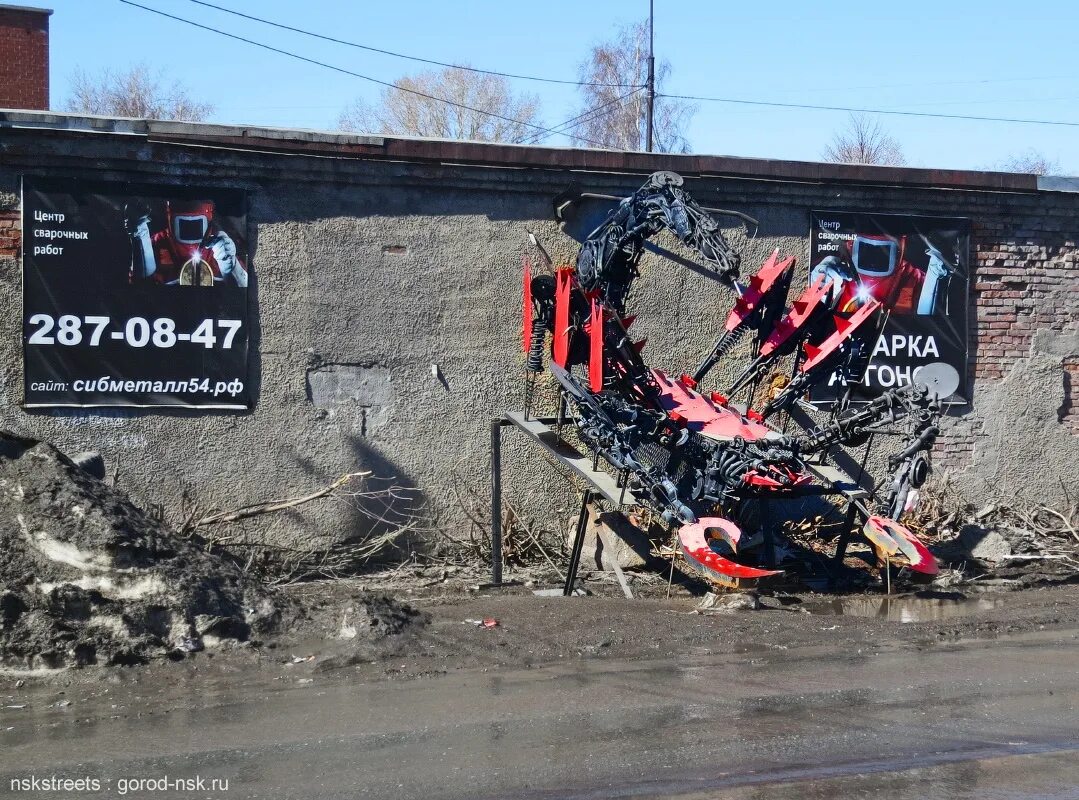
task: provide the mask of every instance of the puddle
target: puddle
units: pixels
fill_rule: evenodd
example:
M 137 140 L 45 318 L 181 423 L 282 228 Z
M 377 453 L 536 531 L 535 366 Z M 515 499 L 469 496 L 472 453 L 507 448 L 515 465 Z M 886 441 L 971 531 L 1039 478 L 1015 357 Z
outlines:
M 998 607 L 1003 601 L 999 599 L 955 597 L 921 597 L 908 595 L 891 597 L 851 597 L 805 602 L 799 607 L 810 613 L 822 615 L 834 615 L 873 618 L 901 623 L 915 623 L 953 619 L 991 610 Z

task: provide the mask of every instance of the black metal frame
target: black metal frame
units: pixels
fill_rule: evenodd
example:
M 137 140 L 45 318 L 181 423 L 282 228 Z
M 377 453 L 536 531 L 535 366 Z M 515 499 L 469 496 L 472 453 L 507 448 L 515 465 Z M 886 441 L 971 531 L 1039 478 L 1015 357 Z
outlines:
M 503 582 L 502 569 L 502 473 L 501 446 L 502 428 L 510 426 L 524 430 L 557 461 L 591 486 L 583 491 L 581 508 L 566 574 L 564 595 L 569 596 L 573 593 L 588 522 L 588 507 L 598 497 L 602 497 L 619 509 L 623 507 L 628 494 L 631 501 L 636 503 L 636 497 L 627 490 L 625 483 L 600 470 L 594 456 L 586 458 L 560 436 L 557 427 L 558 417 L 528 417 L 511 411 L 491 420 L 491 510 L 491 582 L 493 586 L 501 586 Z M 591 461 L 591 469 L 582 468 L 580 461 Z M 576 454 L 577 458 L 567 455 L 567 449 Z M 549 435 L 552 443 L 543 440 Z
M 573 595 L 589 518 L 589 505 L 600 495 L 619 510 L 625 505 L 628 479 L 624 474 L 614 477 L 598 469 L 596 454 L 588 459 L 560 436 L 560 417 L 532 417 L 511 411 L 490 421 L 491 441 L 491 585 L 502 586 L 502 479 L 501 440 L 503 427 L 516 427 L 527 433 L 553 458 L 589 485 L 584 491 L 563 590 L 565 596 Z M 858 502 L 869 493 L 854 481 L 838 481 L 825 465 L 807 464 L 807 468 L 825 485 L 811 487 L 801 495 L 843 495 L 848 503 L 843 527 L 832 562 L 834 572 L 841 568 L 849 544 L 859 539 L 856 529 L 857 514 L 868 515 Z M 768 555 L 769 566 L 774 566 L 774 543 L 770 531 L 766 531 L 765 551 Z M 591 469 L 581 467 L 583 461 L 591 462 Z M 601 476 L 609 479 L 611 486 L 601 481 Z M 637 498 L 630 494 L 631 505 Z M 576 459 L 569 455 L 567 450 L 575 454 Z

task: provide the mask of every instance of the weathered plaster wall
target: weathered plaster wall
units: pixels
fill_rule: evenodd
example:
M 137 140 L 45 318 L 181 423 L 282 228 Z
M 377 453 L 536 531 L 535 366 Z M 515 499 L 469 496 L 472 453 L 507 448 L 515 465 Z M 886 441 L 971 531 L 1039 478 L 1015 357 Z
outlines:
M 364 469 L 420 490 L 425 506 L 446 525 L 461 522 L 452 486 L 462 482 L 484 495 L 487 484 L 488 422 L 496 413 L 523 405 L 522 357 L 519 352 L 520 259 L 531 230 L 557 259 L 571 261 L 577 246 L 552 220 L 551 198 L 574 180 L 596 191 L 620 195 L 639 187 L 644 175 L 547 168 L 520 169 L 353 158 L 323 158 L 195 147 L 132 136 L 0 129 L 0 302 L 10 311 L 0 319 L 0 426 L 53 441 L 69 452 L 100 449 L 119 482 L 144 503 L 159 504 L 175 520 L 193 507 L 223 508 L 310 491 L 349 471 Z M 239 187 L 249 190 L 256 322 L 252 378 L 258 403 L 252 413 L 109 410 L 27 412 L 21 409 L 21 290 L 17 249 L 3 221 L 17 219 L 19 177 L 21 173 Z M 702 203 L 745 211 L 762 221 L 755 239 L 734 225 L 728 231 L 751 270 L 775 247 L 808 259 L 807 212 L 813 208 L 970 216 L 996 243 L 1018 243 L 1045 217 L 1057 221 L 1045 259 L 1061 266 L 1059 295 L 1032 298 L 1064 304 L 1040 325 L 1052 334 L 1076 329 L 1076 257 L 1079 193 L 1005 193 L 691 176 L 688 186 Z M 1079 495 L 1065 461 L 1077 440 L 1068 411 L 1052 416 L 1046 394 L 1024 405 L 1023 386 L 1054 387 L 1054 410 L 1073 409 L 1062 363 L 1077 356 L 1074 341 L 1036 355 L 1018 343 L 997 360 L 1001 344 L 987 335 L 987 318 L 978 312 L 976 356 L 1003 365 L 1000 376 L 979 372 L 974 410 L 953 422 L 942 453 L 949 469 L 967 472 L 969 488 L 1004 476 L 1051 495 L 1045 460 L 1008 437 L 1036 437 L 1044 450 L 1062 454 L 1050 463 Z M 689 371 L 711 343 L 732 303 L 716 282 L 649 254 L 633 301 L 642 314 L 634 329 L 650 339 L 646 353 L 656 365 L 678 372 Z M 520 435 L 505 436 L 506 492 L 552 524 L 570 500 L 563 483 Z M 362 515 L 347 503 L 331 501 L 252 522 L 283 543 L 314 535 L 347 536 L 363 527 Z M 1026 303 L 1028 297 L 988 296 L 997 284 L 985 280 L 981 309 L 991 299 Z M 1039 422 L 1019 427 L 1032 411 Z

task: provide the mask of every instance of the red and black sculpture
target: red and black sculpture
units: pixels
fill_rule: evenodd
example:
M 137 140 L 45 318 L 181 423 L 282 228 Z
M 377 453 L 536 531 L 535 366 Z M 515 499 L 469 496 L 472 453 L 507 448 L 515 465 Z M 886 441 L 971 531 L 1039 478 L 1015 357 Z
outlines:
M 929 473 L 928 455 L 938 431 L 940 400 L 924 385 L 907 385 L 864 402 L 850 402 L 862 378 L 885 316 L 878 302 L 870 301 L 851 314 L 838 315 L 836 285 L 820 277 L 787 306 L 795 259 L 774 253 L 748 282 L 740 282 L 740 260 L 715 219 L 686 192 L 679 174 L 658 171 L 632 196 L 622 199 L 602 223 L 584 239 L 574 267 L 563 267 L 536 274 L 525 267 L 523 344 L 528 371 L 542 372 L 548 334 L 552 339 L 549 368 L 560 385 L 561 396 L 584 444 L 626 478 L 636 502 L 650 507 L 665 524 L 677 529 L 682 557 L 696 573 L 728 585 L 778 574 L 766 565 L 738 562 L 749 504 L 795 497 L 836 494 L 856 484 L 824 468 L 833 448 L 865 444 L 875 433 L 900 433 L 902 444 L 889 462 L 891 477 L 878 495 L 846 491 L 850 525 L 861 516 L 861 534 L 884 564 L 926 577 L 937 573 L 937 563 L 919 540 L 897 520 L 909 506 Z M 649 366 L 642 357 L 643 341 L 634 341 L 628 332 L 634 318 L 626 309 L 646 241 L 667 230 L 697 255 L 704 267 L 737 296 L 717 342 L 692 373 L 674 377 Z M 834 375 L 850 389 L 825 423 L 813 424 L 809 416 L 788 414 L 786 423 L 798 425 L 798 433 L 783 433 L 769 421 L 803 403 L 812 386 Z M 703 393 L 699 388 L 706 376 L 747 334 L 755 337 L 752 360 L 724 392 Z M 782 363 L 794 362 L 789 376 L 759 410 L 733 402 L 733 397 Z

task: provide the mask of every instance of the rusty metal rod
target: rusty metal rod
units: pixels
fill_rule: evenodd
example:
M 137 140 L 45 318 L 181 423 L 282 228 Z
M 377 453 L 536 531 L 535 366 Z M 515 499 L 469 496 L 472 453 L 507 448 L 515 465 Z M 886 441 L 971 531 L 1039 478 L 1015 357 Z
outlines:
M 491 422 L 491 576 L 492 585 L 498 586 L 502 584 L 502 535 L 501 440 L 501 430 L 503 422 L 500 418 Z

